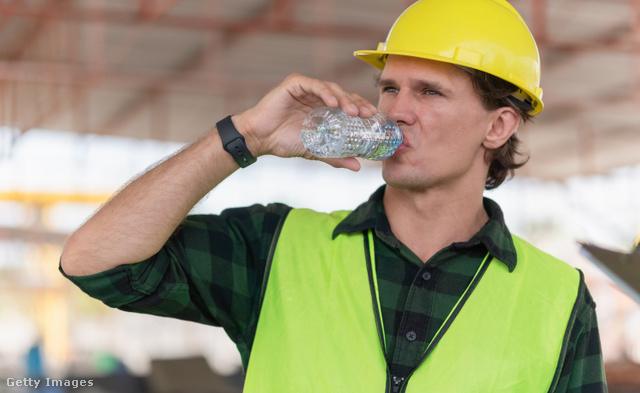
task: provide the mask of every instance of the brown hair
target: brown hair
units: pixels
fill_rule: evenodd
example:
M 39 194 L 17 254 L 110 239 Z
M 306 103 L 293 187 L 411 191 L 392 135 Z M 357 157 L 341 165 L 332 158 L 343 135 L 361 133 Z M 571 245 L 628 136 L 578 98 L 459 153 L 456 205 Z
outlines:
M 486 109 L 492 110 L 507 106 L 513 108 L 519 115 L 522 122 L 526 122 L 530 121 L 532 117 L 528 112 L 532 109 L 528 104 L 517 99 L 510 95 L 519 90 L 516 86 L 504 80 L 484 72 L 477 70 L 473 70 L 470 74 L 473 86 L 481 101 Z M 489 169 L 485 186 L 487 190 L 494 189 L 501 185 L 508 178 L 513 177 L 515 169 L 522 167 L 529 159 L 527 156 L 523 161 L 518 161 L 518 157 L 524 154 L 519 150 L 521 143 L 516 131 L 504 145 L 498 148 L 487 151 L 485 159 L 489 164 Z

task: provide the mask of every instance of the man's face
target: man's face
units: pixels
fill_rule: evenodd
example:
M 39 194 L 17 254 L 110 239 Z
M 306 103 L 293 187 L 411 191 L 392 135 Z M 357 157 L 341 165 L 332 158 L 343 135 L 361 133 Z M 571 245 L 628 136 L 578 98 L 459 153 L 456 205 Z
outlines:
M 379 110 L 389 113 L 398 123 L 404 135 L 403 143 L 392 157 L 383 162 L 383 178 L 389 185 L 400 188 L 424 189 L 438 185 L 461 185 L 471 186 L 470 181 L 484 185 L 487 169 L 484 159 L 485 149 L 482 145 L 495 117 L 495 113 L 484 108 L 473 88 L 469 74 L 463 70 L 451 64 L 424 59 L 392 55 L 388 58 L 379 82 Z

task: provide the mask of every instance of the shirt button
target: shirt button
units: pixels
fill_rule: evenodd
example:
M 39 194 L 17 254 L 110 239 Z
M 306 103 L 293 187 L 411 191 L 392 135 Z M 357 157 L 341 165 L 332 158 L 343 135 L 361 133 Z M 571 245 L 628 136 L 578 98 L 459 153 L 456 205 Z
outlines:
M 405 336 L 408 341 L 411 342 L 415 341 L 417 338 L 417 334 L 415 331 L 411 330 L 412 331 L 407 332 Z
M 431 278 L 432 277 L 430 273 L 428 272 L 424 272 L 421 277 L 425 281 L 429 281 Z

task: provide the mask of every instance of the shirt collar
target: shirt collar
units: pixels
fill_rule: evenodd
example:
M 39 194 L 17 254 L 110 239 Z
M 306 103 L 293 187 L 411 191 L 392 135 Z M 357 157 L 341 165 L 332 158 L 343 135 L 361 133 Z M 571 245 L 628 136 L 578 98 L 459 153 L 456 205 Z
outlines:
M 479 245 L 483 245 L 492 256 L 501 261 L 513 272 L 517 262 L 517 256 L 511 235 L 504 221 L 503 214 L 498 204 L 492 200 L 485 197 L 482 202 L 490 220 L 468 241 L 455 243 L 450 246 L 455 249 L 460 249 Z M 383 198 L 385 186 L 383 185 L 371 195 L 368 201 L 358 207 L 336 226 L 333 233 L 333 238 L 342 233 L 349 233 L 360 232 L 372 228 L 377 237 L 392 247 L 400 247 L 400 241 L 392 234 L 383 206 Z

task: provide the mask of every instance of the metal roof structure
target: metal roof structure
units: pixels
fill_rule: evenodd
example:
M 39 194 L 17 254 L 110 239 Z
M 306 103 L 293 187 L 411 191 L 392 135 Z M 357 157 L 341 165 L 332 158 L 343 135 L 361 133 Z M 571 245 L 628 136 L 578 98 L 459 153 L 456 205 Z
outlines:
M 208 131 L 221 117 L 247 109 L 288 74 L 295 72 L 340 83 L 344 87 L 376 102 L 373 82 L 377 71 L 352 56 L 354 50 L 375 48 L 384 39 L 393 21 L 412 1 L 362 0 L 1 0 L 0 5 L 0 124 L 16 128 L 16 137 L 34 127 L 88 134 L 99 134 L 189 142 Z M 557 181 L 574 175 L 604 173 L 616 167 L 640 164 L 640 0 L 512 0 L 512 5 L 519 11 L 536 37 L 541 53 L 545 109 L 532 125 L 524 126 L 519 132 L 532 159 L 518 174 Z

